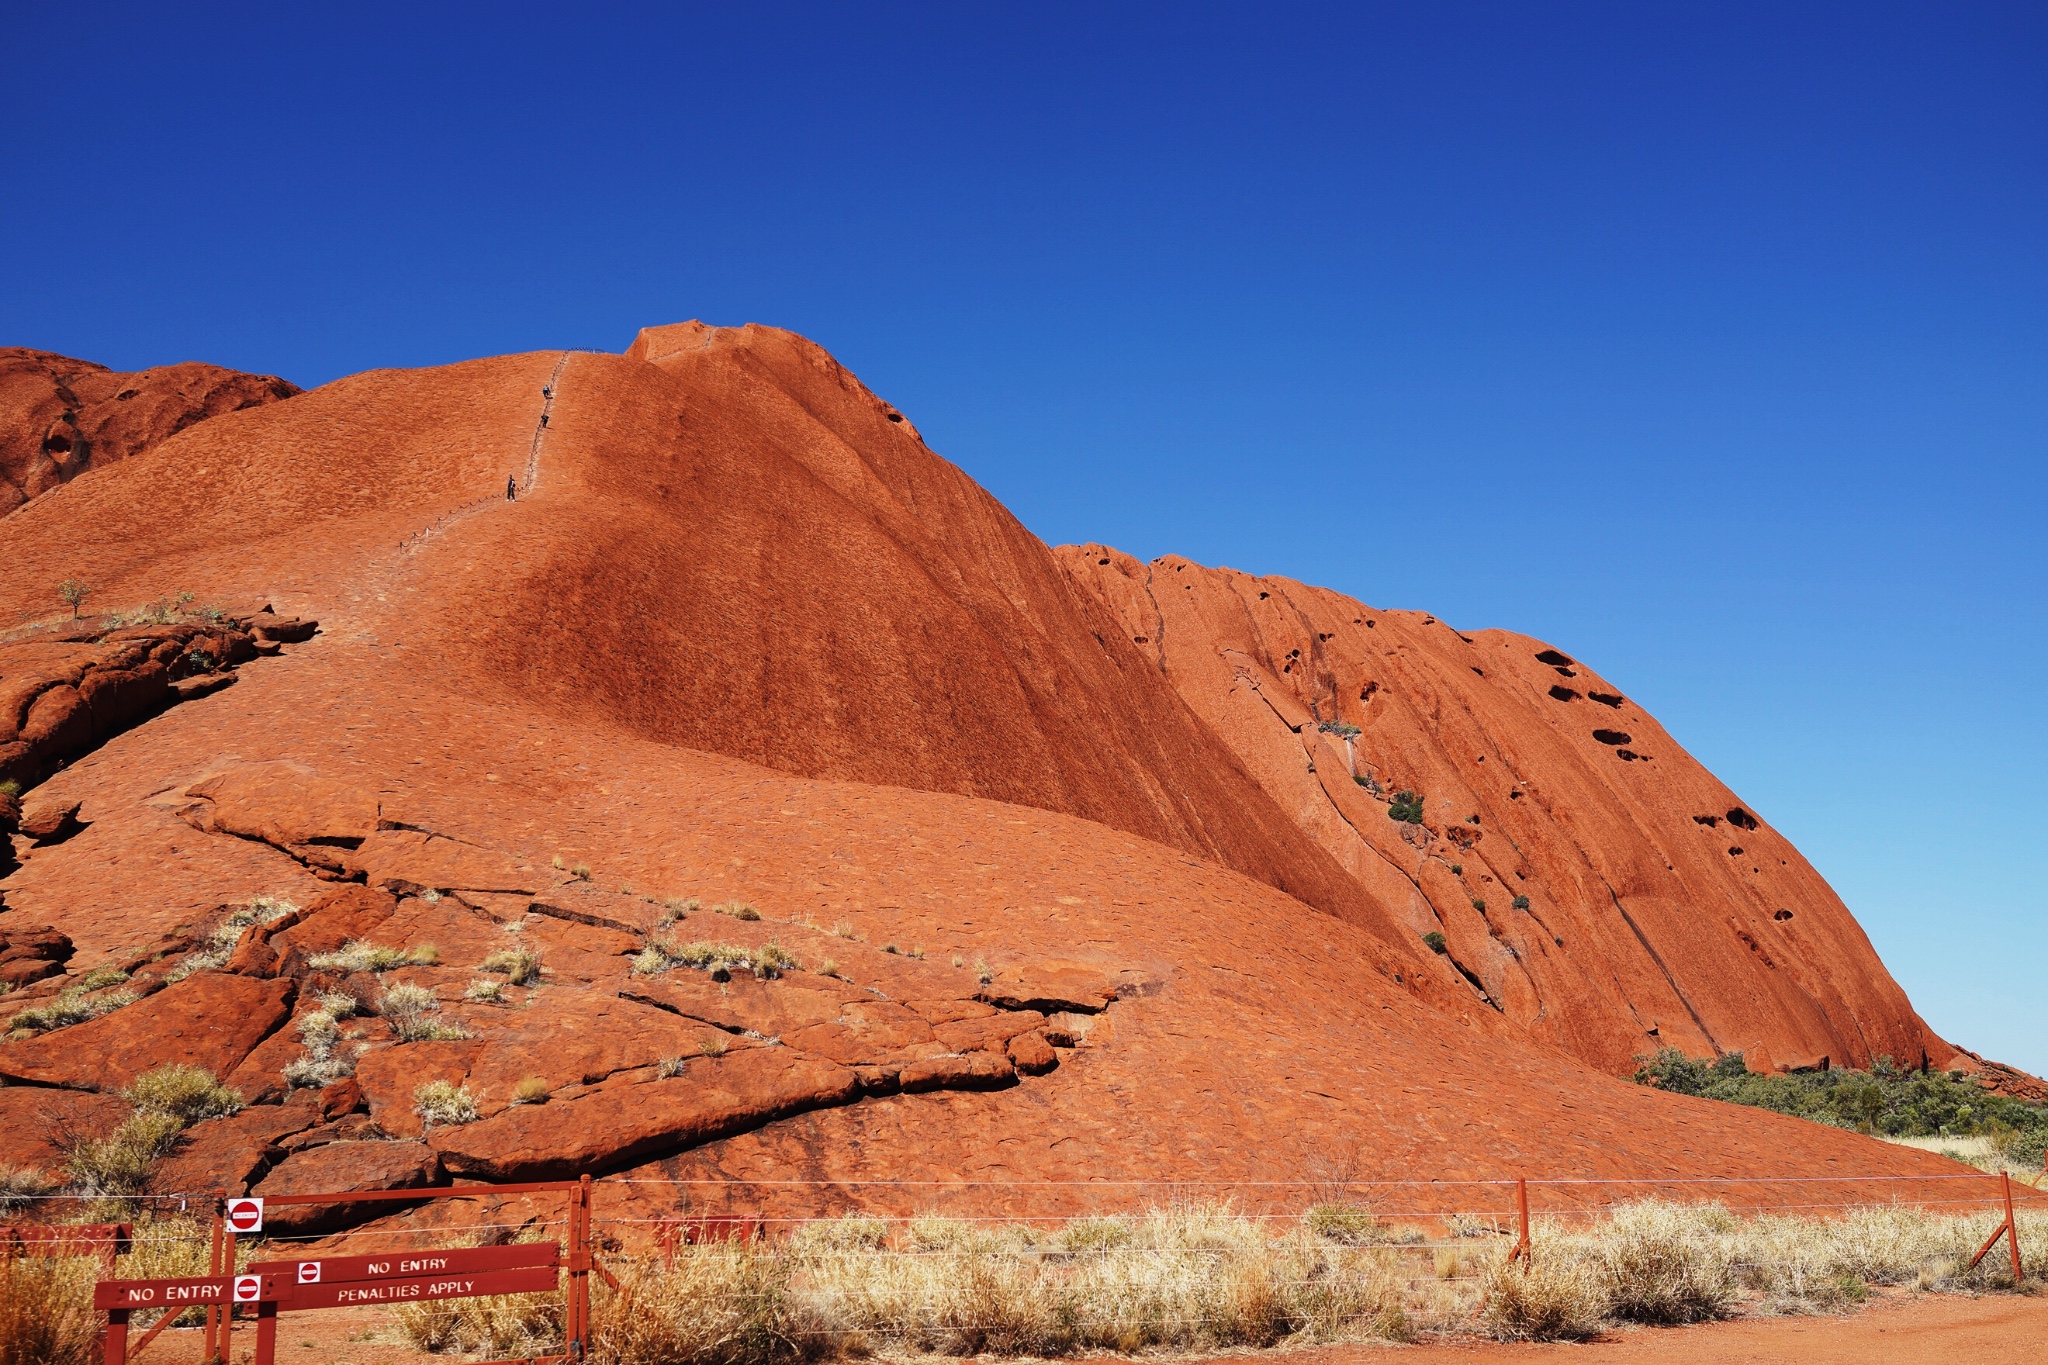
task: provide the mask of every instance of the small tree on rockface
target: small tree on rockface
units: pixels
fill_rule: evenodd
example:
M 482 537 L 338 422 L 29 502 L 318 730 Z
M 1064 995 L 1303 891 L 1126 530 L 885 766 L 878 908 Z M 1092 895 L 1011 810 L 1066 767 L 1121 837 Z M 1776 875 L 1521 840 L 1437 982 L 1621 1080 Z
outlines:
M 92 590 L 80 580 L 71 577 L 59 585 L 58 594 L 61 600 L 73 609 L 74 619 L 79 619 L 82 604 L 90 595 Z

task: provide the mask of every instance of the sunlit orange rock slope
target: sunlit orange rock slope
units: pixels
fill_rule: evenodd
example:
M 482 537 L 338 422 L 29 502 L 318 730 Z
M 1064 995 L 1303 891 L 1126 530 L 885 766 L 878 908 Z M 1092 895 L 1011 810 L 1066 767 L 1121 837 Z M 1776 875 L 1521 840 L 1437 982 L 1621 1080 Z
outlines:
M 1845 906 L 1793 845 L 1687 754 L 1643 709 L 1587 665 L 1540 641 L 1494 629 L 1469 635 L 1418 611 L 1381 611 L 1329 590 L 1197 565 L 1170 555 L 1147 565 L 1101 545 L 1057 551 L 1072 577 L 1117 612 L 1126 636 L 1237 755 L 1278 803 L 1414 936 L 1443 933 L 1448 963 L 1470 977 L 1474 991 L 1527 1030 L 1611 1071 L 1664 1044 L 1697 1056 L 1743 1051 L 1752 1069 L 1870 1065 L 1875 1058 L 1946 1067 L 1956 1054 L 1921 1022 Z M 1423 797 L 1420 823 L 1390 819 L 1393 796 L 1406 789 Z
M 0 811 L 15 853 L 0 863 L 0 970 L 19 980 L 8 1009 L 75 991 L 100 966 L 126 972 L 101 1017 L 0 1041 L 0 1144 L 52 1165 L 48 1122 L 111 1123 L 125 1078 L 169 1059 L 201 1060 L 258 1104 L 194 1129 L 163 1180 L 280 1189 L 592 1170 L 901 1179 L 1298 1178 L 1343 1148 L 1363 1175 L 1915 1174 L 1952 1166 L 1843 1132 L 1634 1087 L 1610 1074 L 1660 1039 L 1700 1052 L 1761 1044 L 1782 1064 L 1941 1053 L 1837 902 L 1769 827 L 1729 829 L 1738 802 L 1586 668 L 1538 662 L 1541 645 L 1363 609 L 1333 595 L 1092 550 L 1052 552 L 821 349 L 786 332 L 689 324 L 646 330 L 624 355 L 551 352 L 353 376 L 283 402 L 214 417 L 10 514 L 0 620 L 36 619 L 0 638 L 0 767 L 27 787 Z M 1331 686 L 1359 726 L 1358 773 L 1425 794 L 1424 823 L 1400 828 L 1313 724 Z M 426 1078 L 466 1084 L 480 1112 L 474 1124 L 424 1125 L 411 1097 Z M 440 1040 L 376 1005 L 401 980 L 431 991 Z M 52 594 L 73 577 L 124 618 L 71 621 Z M 310 1016 L 338 991 L 363 1004 L 323 1051 Z M 383 965 L 324 956 L 356 939 L 412 954 Z
M 101 365 L 25 348 L 0 348 L 0 516 L 90 468 L 104 467 L 142 451 L 205 418 L 286 398 L 300 392 L 294 385 L 272 376 L 255 376 L 192 361 L 130 374 L 112 371 Z

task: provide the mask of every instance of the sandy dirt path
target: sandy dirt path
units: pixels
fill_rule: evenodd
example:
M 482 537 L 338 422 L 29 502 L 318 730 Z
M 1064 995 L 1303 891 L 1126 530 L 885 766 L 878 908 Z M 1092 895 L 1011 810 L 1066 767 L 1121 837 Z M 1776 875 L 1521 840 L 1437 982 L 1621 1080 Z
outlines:
M 1751 1318 L 1687 1328 L 1618 1330 L 1589 1345 L 1504 1344 L 1465 1339 L 1437 1340 L 1408 1346 L 1370 1345 L 1238 1353 L 1217 1357 L 1147 1357 L 1180 1365 L 1205 1365 L 1206 1360 L 1242 1365 L 1265 1359 L 1275 1365 L 1499 1365 L 1785 1365 L 2024 1365 L 2048 1360 L 2048 1296 L 1963 1296 L 1892 1294 L 1874 1300 L 1860 1312 L 1848 1317 Z M 389 1310 L 373 1308 L 291 1316 L 281 1323 L 277 1365 L 434 1365 L 464 1358 L 421 1353 L 402 1343 Z M 166 1365 L 196 1356 L 197 1333 L 170 1333 Z M 245 1361 L 255 1334 L 246 1327 L 236 1331 L 234 1356 Z M 1110 1357 L 1086 1365 L 1110 1365 Z
M 1285 1365 L 1407 1365 L 1536 1365 L 1537 1361 L 1585 1365 L 2023 1365 L 2048 1360 L 2048 1297 L 1897 1295 L 1877 1299 L 1851 1317 L 1749 1318 L 1685 1328 L 1619 1330 L 1589 1344 L 1509 1344 L 1462 1340 L 1405 1347 L 1348 1346 L 1284 1353 Z

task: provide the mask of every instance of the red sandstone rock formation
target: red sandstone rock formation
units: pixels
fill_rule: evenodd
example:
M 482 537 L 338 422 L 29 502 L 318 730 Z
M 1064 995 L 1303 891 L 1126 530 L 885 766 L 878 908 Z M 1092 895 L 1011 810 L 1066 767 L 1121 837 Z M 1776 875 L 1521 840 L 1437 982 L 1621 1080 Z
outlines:
M 1868 1065 L 1882 1055 L 1906 1065 L 1971 1065 L 1923 1024 L 1840 899 L 1794 847 L 1694 760 L 1641 708 L 1582 662 L 1531 638 L 1494 630 L 1468 636 L 1424 613 L 1379 610 L 1325 589 L 1200 566 L 1172 555 L 1147 564 L 1100 545 L 1058 551 L 1073 580 L 1115 610 L 1128 637 L 1294 818 L 1415 936 L 1443 933 L 1448 964 L 1472 979 L 1472 989 L 1527 1030 L 1607 1070 L 1626 1071 L 1632 1056 L 1673 1045 L 1696 1057 L 1742 1050 L 1754 1069 Z M 1420 823 L 1390 819 L 1393 796 L 1406 789 L 1424 798 Z
M 126 375 L 89 362 L 24 348 L 0 348 L 0 517 L 90 468 L 104 467 L 147 450 L 197 422 L 227 412 L 263 405 L 296 395 L 300 390 L 286 381 L 189 361 Z
M 43 1106 L 0 1101 L 0 1139 L 48 1154 L 36 1123 L 108 1123 L 108 1090 L 150 1064 L 201 1058 L 263 1111 L 197 1125 L 162 1180 L 306 1190 L 377 1144 L 384 1185 L 575 1171 L 1085 1181 L 1107 1176 L 1297 1180 L 1332 1146 L 1364 1144 L 1362 1175 L 1938 1173 L 1944 1161 L 1813 1125 L 1651 1091 L 1603 1075 L 1656 1035 L 1705 1049 L 1770 1039 L 1799 1061 L 1853 1029 L 1917 1043 L 1925 1032 L 1823 889 L 1773 873 L 1814 946 L 1793 951 L 1743 919 L 1773 977 L 1711 948 L 1656 970 L 1641 943 L 1693 943 L 1676 896 L 1749 917 L 1746 883 L 1677 845 L 1668 816 L 1727 813 L 1736 803 L 1623 700 L 1550 702 L 1538 645 L 1414 638 L 1342 686 L 1404 706 L 1474 707 L 1471 729 L 1370 718 L 1360 772 L 1425 793 L 1424 821 L 1396 829 L 1381 805 L 1314 736 L 1319 690 L 1292 691 L 1294 643 L 1229 635 L 1213 588 L 1183 588 L 1185 625 L 1244 655 L 1188 663 L 1127 623 L 1135 597 L 1062 563 L 823 351 L 784 332 L 685 326 L 649 330 L 625 356 L 550 353 L 355 376 L 285 403 L 219 416 L 12 514 L 0 615 L 52 617 L 0 640 L 0 696 L 26 697 L 19 733 L 60 690 L 139 670 L 139 643 L 55 611 L 53 585 L 77 576 L 109 610 L 157 600 L 225 603 L 252 653 L 232 688 L 140 710 L 37 753 L 0 884 L 0 927 L 33 964 L 6 1009 L 64 998 L 106 967 L 128 979 L 76 997 L 106 1006 L 99 1018 L 0 1042 L 0 1072 L 47 1090 Z M 1446 917 L 1442 958 L 1415 931 L 1455 877 L 1489 908 Z M 468 1091 L 473 1122 L 434 1121 L 414 1092 L 433 1079 Z M 1468 698 L 1443 679 L 1456 665 L 1520 680 Z M 1612 745 L 1543 718 L 1542 705 L 1629 733 Z M 174 674 L 191 641 L 154 635 L 142 653 Z M 1016 1184 L 1005 1200 L 1057 1208 L 1068 1186 Z M 235 1022 L 199 1040 L 186 1023 L 205 1001 Z M 700 940 L 766 967 L 692 963 Z M 66 1066 L 67 1040 L 86 1040 L 115 1064 Z M 1610 885 L 1638 930 L 1581 897 Z M 1742 829 L 1742 846 L 1792 856 L 1766 829 Z M 389 950 L 392 961 L 329 956 L 358 941 Z M 1502 903 L 1512 885 L 1537 887 L 1528 914 Z M 315 1020 L 340 995 L 362 1008 L 327 1025 Z M 1315 800 L 1358 823 L 1348 844 Z M 1677 768 L 1668 792 L 1627 783 Z

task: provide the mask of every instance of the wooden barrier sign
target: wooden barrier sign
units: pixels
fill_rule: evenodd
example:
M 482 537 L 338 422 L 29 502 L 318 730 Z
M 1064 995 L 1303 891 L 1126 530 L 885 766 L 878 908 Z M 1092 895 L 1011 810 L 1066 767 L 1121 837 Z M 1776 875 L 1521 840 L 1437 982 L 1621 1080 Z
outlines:
M 279 1276 L 245 1273 L 241 1275 L 137 1280 L 101 1280 L 94 1285 L 94 1307 L 98 1310 L 138 1310 L 220 1306 L 235 1303 L 275 1302 L 291 1288 Z
M 38 1224 L 0 1226 L 0 1256 L 31 1256 L 54 1257 L 97 1255 L 111 1263 L 117 1252 L 127 1247 L 132 1237 L 132 1224 L 110 1224 L 42 1225 Z
M 249 1271 L 275 1277 L 284 1286 L 277 1309 L 288 1312 L 358 1305 L 555 1290 L 558 1286 L 559 1244 L 547 1243 L 475 1248 L 439 1249 L 302 1261 L 263 1262 L 252 1265 Z
M 377 1304 L 397 1304 L 439 1299 L 550 1291 L 559 1288 L 558 1270 L 553 1266 L 411 1278 L 329 1282 L 289 1285 L 277 1306 L 280 1313 Z
M 409 1278 L 557 1266 L 560 1261 L 559 1245 L 551 1242 L 475 1248 L 446 1248 L 300 1261 L 264 1261 L 247 1267 L 251 1273 L 275 1275 L 300 1285 L 396 1278 Z
M 528 1361 L 524 1365 L 563 1365 L 584 1359 L 589 1323 L 588 1297 L 590 1176 L 577 1181 L 486 1187 L 497 1193 L 559 1192 L 568 1195 L 567 1225 L 573 1254 L 565 1261 L 559 1242 L 424 1250 L 306 1260 L 257 1262 L 241 1273 L 176 1279 L 102 1281 L 94 1287 L 94 1307 L 107 1313 L 103 1365 L 125 1365 L 189 1308 L 205 1308 L 207 1321 L 204 1349 L 211 1360 L 230 1356 L 257 1365 L 274 1365 L 279 1317 L 282 1313 L 342 1307 L 563 1290 L 564 1351 Z M 251 1197 L 220 1201 L 214 1224 L 213 1265 L 226 1268 L 234 1265 L 236 1236 L 262 1228 L 265 1201 Z M 254 1312 L 254 1352 L 231 1351 L 236 1307 Z M 287 1205 L 338 1202 L 381 1194 L 361 1191 L 360 1196 L 315 1194 L 278 1195 L 270 1201 Z M 393 1195 L 404 1199 L 477 1197 L 475 1189 L 464 1188 L 406 1190 Z M 129 1349 L 129 1318 L 137 1311 L 154 1314 L 156 1320 Z M 82 1241 L 105 1229 L 74 1229 L 67 1235 Z M 29 1236 L 22 1243 L 57 1240 Z

